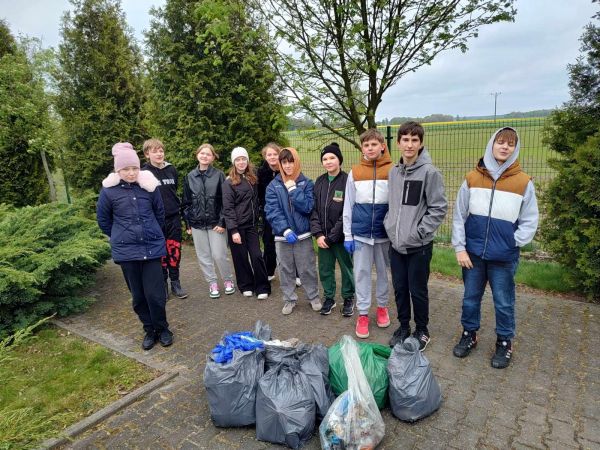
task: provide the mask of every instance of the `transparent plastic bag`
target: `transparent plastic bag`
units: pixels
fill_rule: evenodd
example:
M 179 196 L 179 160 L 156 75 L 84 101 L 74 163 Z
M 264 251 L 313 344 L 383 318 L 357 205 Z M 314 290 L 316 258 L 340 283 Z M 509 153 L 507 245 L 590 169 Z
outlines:
M 341 340 L 341 350 L 348 378 L 348 390 L 342 393 L 333 403 L 319 428 L 321 445 L 324 450 L 333 450 L 342 449 L 353 450 L 374 449 L 383 439 L 385 432 L 385 425 L 362 367 L 356 342 L 349 336 L 343 336 Z

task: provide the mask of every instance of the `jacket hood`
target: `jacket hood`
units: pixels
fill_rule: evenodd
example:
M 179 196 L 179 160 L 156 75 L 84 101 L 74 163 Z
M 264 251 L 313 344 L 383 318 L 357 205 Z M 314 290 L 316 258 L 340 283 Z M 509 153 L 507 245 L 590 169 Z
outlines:
M 280 167 L 280 174 L 282 178 L 284 183 L 289 180 L 296 181 L 301 172 L 301 168 L 300 159 L 296 149 L 289 147 L 284 148 L 288 150 L 292 153 L 294 160 L 294 170 L 290 176 L 285 175 L 282 167 Z
M 408 166 L 405 166 L 407 172 L 411 172 L 416 170 L 421 167 L 427 165 L 432 165 L 433 163 L 430 155 L 426 147 L 422 147 L 419 151 L 417 158 L 414 163 Z M 404 165 L 402 157 L 401 158 L 396 166 L 399 167 Z
M 521 140 L 516 130 L 511 127 L 502 127 L 493 134 L 488 142 L 483 159 L 486 168 L 490 176 L 495 180 L 499 179 L 504 172 L 518 159 Z M 509 129 L 517 133 L 517 144 L 513 153 L 505 162 L 500 165 L 494 157 L 492 152 L 493 144 L 498 133 L 505 129 Z
M 137 182 L 141 188 L 149 192 L 153 192 L 160 184 L 159 180 L 148 170 L 141 170 L 138 175 Z M 113 172 L 106 177 L 102 182 L 102 186 L 105 188 L 113 187 L 119 185 L 122 180 L 117 173 Z

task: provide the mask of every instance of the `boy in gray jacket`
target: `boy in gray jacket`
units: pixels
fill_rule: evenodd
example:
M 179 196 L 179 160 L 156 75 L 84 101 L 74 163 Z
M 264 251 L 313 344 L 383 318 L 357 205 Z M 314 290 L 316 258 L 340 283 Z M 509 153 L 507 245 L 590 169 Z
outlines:
M 423 145 L 424 128 L 416 122 L 406 122 L 399 127 L 397 142 L 402 155 L 398 163 L 389 171 L 389 210 L 383 223 L 391 243 L 390 250 L 390 264 L 400 327 L 395 332 L 390 341 L 390 347 L 403 341 L 411 335 L 411 299 L 416 328 L 413 336 L 419 341 L 420 349 L 424 350 L 430 340 L 428 328 L 429 314 L 428 282 L 432 253 L 434 233 L 443 221 L 447 211 L 447 202 L 442 175 L 434 165 L 427 150 Z

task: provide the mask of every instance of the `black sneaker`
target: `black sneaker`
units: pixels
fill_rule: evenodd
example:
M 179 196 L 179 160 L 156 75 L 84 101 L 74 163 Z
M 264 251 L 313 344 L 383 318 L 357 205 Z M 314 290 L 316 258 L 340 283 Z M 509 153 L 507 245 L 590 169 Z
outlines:
M 461 358 L 468 356 L 472 349 L 477 346 L 477 337 L 475 331 L 470 331 L 464 330 L 461 336 L 459 343 L 454 347 L 453 352 L 454 356 Z
M 418 329 L 413 333 L 413 337 L 417 339 L 419 341 L 420 351 L 424 351 L 431 339 L 427 330 L 419 329 Z
M 393 348 L 396 344 L 401 343 L 411 335 L 411 331 L 410 326 L 406 327 L 401 326 L 397 328 L 389 342 L 389 346 Z
M 142 343 L 142 348 L 145 350 L 149 350 L 153 348 L 157 340 L 157 338 L 156 334 L 153 330 L 152 332 L 146 332 L 145 336 Z
M 173 333 L 168 330 L 165 329 L 160 332 L 158 339 L 159 343 L 164 347 L 167 347 L 173 344 Z
M 175 281 L 171 281 L 171 291 L 177 298 L 182 299 L 187 298 L 188 294 L 181 286 L 180 281 L 178 280 L 173 280 Z
M 512 353 L 512 345 L 510 340 L 497 340 L 495 353 L 491 360 L 491 365 L 493 368 L 502 369 L 508 367 L 511 359 Z
M 336 303 L 334 299 L 330 298 L 325 298 L 324 302 L 320 311 L 321 316 L 322 315 L 327 315 L 331 314 L 332 309 L 336 307 Z
M 344 299 L 344 302 L 342 310 L 342 315 L 345 317 L 350 317 L 353 315 L 354 311 L 354 299 L 355 298 L 352 297 Z

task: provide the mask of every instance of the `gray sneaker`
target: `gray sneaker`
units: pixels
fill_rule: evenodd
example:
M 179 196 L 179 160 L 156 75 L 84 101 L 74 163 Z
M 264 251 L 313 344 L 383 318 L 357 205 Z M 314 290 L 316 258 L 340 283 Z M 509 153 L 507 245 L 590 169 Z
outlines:
M 285 302 L 283 307 L 282 309 L 282 313 L 283 315 L 287 315 L 291 314 L 293 310 L 296 305 L 296 302 Z
M 322 307 L 322 304 L 319 298 L 317 298 L 310 302 L 313 311 L 321 311 Z

